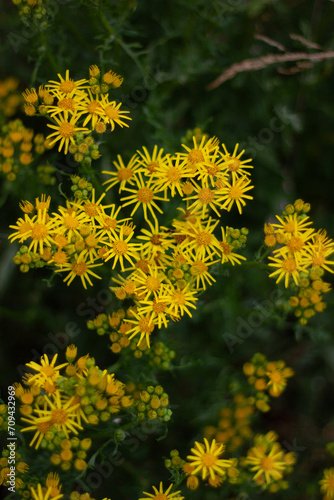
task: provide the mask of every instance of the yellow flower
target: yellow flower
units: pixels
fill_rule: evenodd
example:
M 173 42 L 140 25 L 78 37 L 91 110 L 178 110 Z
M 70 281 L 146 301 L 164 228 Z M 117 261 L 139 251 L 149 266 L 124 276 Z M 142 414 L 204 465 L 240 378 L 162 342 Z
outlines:
M 67 262 L 63 263 L 61 269 L 56 269 L 55 272 L 70 271 L 68 275 L 65 277 L 64 282 L 68 281 L 67 282 L 67 286 L 73 281 L 75 277 L 80 276 L 81 281 L 85 289 L 87 289 L 86 280 L 92 287 L 93 285 L 91 281 L 90 276 L 100 279 L 102 278 L 94 273 L 91 269 L 95 267 L 103 265 L 102 263 L 94 264 L 86 262 L 87 251 L 83 250 L 74 260 L 73 262 Z
M 204 481 L 209 476 L 214 480 L 217 475 L 223 475 L 225 468 L 231 467 L 232 463 L 232 460 L 227 460 L 219 458 L 222 454 L 224 450 L 224 445 L 216 443 L 214 438 L 210 445 L 206 438 L 204 438 L 204 444 L 195 441 L 195 447 L 191 449 L 192 455 L 187 456 L 187 459 L 194 469 L 190 474 L 195 475 L 200 472 Z
M 64 154 L 67 154 L 70 143 L 75 144 L 74 136 L 79 132 L 84 133 L 88 133 L 89 131 L 87 128 L 75 126 L 79 118 L 79 115 L 74 113 L 69 119 L 67 115 L 54 116 L 52 120 L 56 121 L 57 125 L 47 124 L 48 127 L 56 131 L 50 134 L 46 138 L 50 146 L 53 146 L 56 142 L 60 141 L 58 149 L 59 153 L 64 146 Z
M 121 198 L 122 206 L 123 207 L 130 205 L 135 204 L 135 205 L 130 215 L 132 217 L 139 207 L 141 206 L 143 210 L 144 214 L 145 220 L 148 220 L 148 210 L 157 224 L 158 223 L 157 218 L 155 214 L 155 210 L 162 214 L 164 212 L 158 206 L 155 202 L 155 200 L 160 200 L 169 201 L 164 197 L 159 197 L 155 195 L 160 191 L 152 185 L 152 178 L 149 179 L 147 183 L 145 183 L 142 176 L 140 171 L 135 179 L 136 185 L 136 189 L 124 188 L 124 190 L 134 194 L 127 196 Z
M 323 478 L 319 481 L 321 493 L 325 495 L 323 500 L 330 500 L 334 499 L 334 467 L 330 467 L 332 468 L 326 469 L 323 472 Z
M 112 247 L 106 253 L 104 257 L 105 261 L 113 259 L 113 264 L 112 268 L 114 269 L 118 261 L 119 261 L 122 271 L 124 270 L 124 259 L 131 263 L 132 266 L 134 266 L 133 258 L 135 260 L 139 257 L 137 251 L 140 245 L 137 243 L 130 243 L 130 241 L 133 236 L 133 231 L 126 237 L 124 237 L 124 228 L 122 227 L 119 236 L 115 233 L 109 235 L 109 241 L 105 241 L 107 246 Z
M 241 160 L 242 155 L 244 154 L 245 150 L 242 150 L 238 155 L 237 152 L 239 145 L 237 143 L 231 156 L 230 154 L 229 154 L 224 143 L 222 146 L 225 153 L 224 157 L 226 162 L 224 165 L 227 171 L 231 173 L 233 181 L 234 180 L 241 176 L 246 176 L 250 174 L 247 169 L 253 168 L 253 165 L 246 165 L 253 160 L 250 159 L 246 160 Z
M 123 120 L 131 120 L 131 118 L 126 114 L 130 112 L 128 111 L 119 110 L 122 104 L 120 101 L 117 105 L 115 101 L 109 102 L 107 94 L 101 96 L 101 104 L 103 112 L 101 116 L 105 123 L 110 124 L 112 130 L 114 130 L 116 124 L 121 127 L 125 126 L 126 128 L 130 126 Z
M 252 477 L 255 482 L 264 479 L 267 484 L 269 484 L 273 481 L 277 481 L 282 479 L 284 469 L 288 466 L 284 460 L 284 454 L 279 444 L 274 442 L 269 453 L 266 446 L 261 445 L 255 446 L 248 451 L 248 455 L 246 459 L 246 464 L 250 466 L 250 470 L 257 473 Z
M 268 266 L 279 268 L 271 273 L 268 277 L 277 277 L 276 282 L 278 284 L 283 278 L 286 289 L 289 285 L 289 281 L 291 277 L 297 286 L 300 278 L 300 272 L 307 272 L 307 269 L 299 263 L 298 263 L 293 255 L 289 253 L 279 258 L 271 257 L 268 258 L 272 261 Z
M 36 385 L 41 387 L 47 382 L 53 384 L 60 376 L 60 370 L 64 367 L 69 363 L 65 363 L 55 366 L 57 359 L 58 353 L 53 356 L 51 363 L 45 353 L 40 360 L 40 364 L 33 361 L 26 364 L 27 367 L 38 373 L 32 375 L 30 374 L 28 378 L 28 385 Z
M 173 493 L 170 493 L 171 490 L 173 486 L 173 484 L 170 485 L 165 491 L 164 493 L 163 488 L 163 483 L 161 482 L 160 481 L 159 490 L 155 487 L 154 486 L 152 487 L 154 492 L 154 494 L 149 493 L 147 492 L 143 492 L 146 496 L 139 499 L 140 500 L 185 500 L 183 499 L 185 498 L 178 495 L 182 492 L 180 490 Z
M 70 94 L 73 92 L 84 89 L 88 87 L 88 81 L 85 79 L 75 81 L 69 77 L 69 70 L 66 70 L 65 77 L 64 79 L 60 74 L 57 75 L 60 81 L 59 82 L 55 81 L 49 81 L 45 88 L 52 91 L 57 91 L 57 90 L 63 94 Z
M 232 184 L 226 181 L 221 189 L 220 201 L 226 200 L 221 207 L 229 212 L 235 203 L 237 207 L 240 214 L 242 213 L 242 209 L 246 204 L 246 199 L 251 200 L 254 198 L 246 193 L 255 186 L 250 186 L 251 181 L 247 176 L 242 176 L 232 180 Z
M 103 183 L 103 185 L 108 185 L 106 192 L 111 188 L 117 184 L 120 184 L 119 191 L 120 192 L 123 190 L 126 184 L 134 185 L 134 180 L 136 172 L 142 170 L 137 155 L 133 155 L 127 165 L 125 166 L 121 155 L 117 155 L 117 161 L 112 161 L 117 171 L 102 171 L 102 174 L 105 174 L 111 177 L 111 178 Z

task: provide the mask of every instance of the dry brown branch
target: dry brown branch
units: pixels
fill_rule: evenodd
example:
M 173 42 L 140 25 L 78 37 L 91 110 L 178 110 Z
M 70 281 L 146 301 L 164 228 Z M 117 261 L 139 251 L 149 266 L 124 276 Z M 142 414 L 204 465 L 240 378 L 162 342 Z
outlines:
M 322 50 L 322 47 L 315 43 L 310 41 L 299 35 L 294 34 L 290 34 L 290 38 L 298 41 L 308 48 Z
M 326 51 L 328 52 L 315 53 L 311 54 L 300 52 L 296 53 L 278 54 L 270 54 L 255 58 L 245 60 L 239 63 L 234 64 L 228 68 L 217 78 L 206 87 L 207 90 L 212 90 L 216 88 L 224 82 L 232 78 L 239 73 L 247 71 L 255 71 L 267 67 L 268 65 L 292 61 L 308 60 L 314 63 L 329 59 L 334 58 L 334 51 Z
M 270 38 L 260 34 L 256 34 L 254 38 L 263 41 L 268 44 L 275 47 L 280 50 L 284 52 L 286 52 L 286 48 L 283 45 L 276 41 L 271 39 Z

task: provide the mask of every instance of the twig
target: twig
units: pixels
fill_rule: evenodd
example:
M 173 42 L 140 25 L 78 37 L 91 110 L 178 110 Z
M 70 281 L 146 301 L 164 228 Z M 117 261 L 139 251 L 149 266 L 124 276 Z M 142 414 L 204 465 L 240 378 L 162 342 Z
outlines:
M 291 61 L 308 60 L 314 62 L 319 62 L 328 59 L 334 58 L 334 51 L 326 51 L 328 52 L 315 53 L 311 54 L 300 52 L 296 53 L 278 54 L 269 54 L 258 58 L 248 59 L 238 63 L 234 64 L 228 68 L 217 78 L 206 87 L 207 90 L 213 90 L 226 81 L 233 78 L 237 73 L 248 71 L 255 71 L 264 68 L 268 65 Z
M 269 45 L 273 46 L 280 50 L 284 52 L 286 52 L 286 48 L 283 45 L 276 41 L 269 38 L 269 37 L 259 34 L 258 34 L 253 37 L 259 40 L 263 41 Z
M 310 41 L 299 35 L 294 34 L 290 34 L 290 38 L 298 41 L 308 48 L 322 50 L 322 47 L 319 45 L 315 43 Z

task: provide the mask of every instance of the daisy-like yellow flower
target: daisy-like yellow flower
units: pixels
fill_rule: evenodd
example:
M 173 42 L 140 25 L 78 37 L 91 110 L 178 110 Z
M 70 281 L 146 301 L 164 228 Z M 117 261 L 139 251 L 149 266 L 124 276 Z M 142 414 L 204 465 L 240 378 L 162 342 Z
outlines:
M 242 176 L 236 179 L 232 179 L 232 184 L 226 181 L 221 189 L 221 193 L 220 201 L 226 200 L 221 207 L 229 212 L 235 203 L 237 207 L 240 214 L 242 213 L 242 209 L 246 204 L 246 200 L 251 200 L 254 198 L 246 193 L 254 187 L 250 185 L 251 181 L 247 176 Z
M 283 217 L 276 215 L 276 219 L 280 222 L 280 224 L 274 223 L 272 225 L 275 229 L 276 232 L 280 233 L 280 232 L 292 234 L 297 236 L 302 233 L 306 230 L 308 226 L 312 224 L 312 221 L 310 221 L 308 216 L 300 217 L 297 212 L 292 213 L 294 214 L 290 214 Z
M 58 91 L 65 95 L 85 89 L 88 87 L 88 81 L 85 79 L 75 81 L 69 77 L 69 70 L 66 70 L 65 77 L 64 79 L 61 74 L 57 74 L 59 81 L 50 80 L 47 85 L 45 85 L 46 89 L 53 91 Z
M 76 236 L 80 237 L 80 230 L 82 226 L 90 221 L 89 216 L 83 211 L 81 206 L 77 207 L 74 207 L 71 202 L 66 201 L 66 207 L 59 206 L 58 211 L 60 213 L 54 213 L 53 218 L 55 225 L 55 231 L 58 236 L 62 236 L 66 237 L 68 243 L 73 238 L 71 237 Z M 55 240 L 57 241 L 57 236 L 55 236 Z
M 202 170 L 203 164 L 210 162 L 211 155 L 213 155 L 219 146 L 219 142 L 216 141 L 215 138 L 211 138 L 207 139 L 207 137 L 203 136 L 199 145 L 197 142 L 196 137 L 193 137 L 193 149 L 183 144 L 182 143 L 182 147 L 186 149 L 186 153 L 180 153 L 181 159 L 185 161 L 188 165 L 193 173 L 197 173 L 198 170 Z
M 244 154 L 245 150 L 243 150 L 237 155 L 239 144 L 237 143 L 231 156 L 225 146 L 225 144 L 222 145 L 224 152 L 225 165 L 224 166 L 228 172 L 230 172 L 234 181 L 241 176 L 246 176 L 251 173 L 246 170 L 254 167 L 251 165 L 247 165 L 253 160 L 249 159 L 245 160 L 241 160 L 242 155 Z
M 192 177 L 193 173 L 186 163 L 181 159 L 180 155 L 176 155 L 173 157 L 166 155 L 162 161 L 158 165 L 153 173 L 154 177 L 154 186 L 165 191 L 169 190 L 172 197 L 174 197 L 177 191 L 182 198 L 183 196 L 183 182 L 188 178 Z M 154 162 L 150 164 L 151 166 Z
M 141 244 L 129 242 L 133 236 L 133 230 L 128 236 L 124 236 L 124 227 L 122 227 L 119 234 L 114 233 L 109 235 L 109 241 L 106 241 L 106 245 L 111 248 L 109 249 L 104 256 L 104 260 L 107 261 L 113 258 L 113 270 L 116 266 L 119 261 L 122 271 L 124 270 L 124 258 L 134 267 L 134 261 L 139 258 L 138 250 Z
M 37 252 L 38 250 L 40 254 L 42 254 L 45 246 L 49 248 L 53 242 L 54 244 L 53 235 L 54 223 L 53 219 L 48 217 L 47 209 L 39 210 L 41 209 L 37 210 L 37 214 L 34 218 L 29 236 L 32 240 L 29 246 L 29 251 Z
M 297 262 L 295 257 L 291 254 L 287 254 L 278 258 L 269 256 L 269 258 L 272 262 L 269 263 L 269 267 L 278 268 L 268 276 L 271 277 L 277 277 L 276 282 L 277 283 L 284 279 L 284 284 L 287 289 L 289 285 L 290 278 L 292 278 L 296 285 L 299 285 L 300 277 L 300 272 L 308 273 L 306 267 L 300 263 Z
M 133 120 L 127 115 L 130 111 L 120 110 L 122 104 L 120 101 L 117 105 L 115 101 L 109 102 L 108 95 L 109 94 L 105 94 L 101 96 L 101 106 L 103 111 L 102 115 L 102 120 L 110 125 L 112 132 L 115 128 L 115 123 L 121 127 L 125 126 L 126 128 L 130 125 L 123 120 Z
M 68 286 L 75 278 L 75 277 L 79 276 L 83 285 L 86 290 L 87 288 L 86 281 L 92 286 L 94 286 L 89 276 L 92 276 L 98 279 L 102 279 L 90 269 L 103 265 L 103 263 L 98 263 L 96 264 L 86 261 L 87 255 L 87 251 L 83 250 L 74 260 L 73 262 L 66 262 L 62 263 L 62 267 L 60 269 L 56 269 L 55 272 L 60 272 L 69 271 L 69 274 L 65 277 L 64 282 L 67 282 Z
M 190 475 L 195 475 L 200 472 L 204 481 L 209 476 L 214 480 L 216 476 L 224 475 L 225 469 L 231 467 L 232 463 L 231 459 L 228 460 L 220 458 L 224 451 L 225 446 L 221 443 L 218 444 L 214 438 L 210 445 L 208 441 L 205 437 L 204 439 L 204 443 L 195 442 L 195 447 L 191 449 L 192 455 L 187 456 L 187 459 L 194 468 Z
M 83 124 L 83 128 L 90 122 L 91 129 L 94 130 L 97 123 L 103 117 L 104 113 L 101 103 L 99 99 L 99 94 L 92 94 L 91 90 L 88 87 L 87 92 L 89 93 L 85 93 L 83 98 L 80 102 L 77 107 L 78 113 L 81 117 L 86 115 Z
M 79 93 L 75 90 L 70 93 L 65 95 L 58 91 L 54 91 L 54 97 L 58 99 L 56 104 L 46 105 L 45 108 L 48 114 L 53 118 L 58 115 L 63 115 L 66 119 L 71 113 L 71 115 L 75 114 L 78 110 L 81 102 L 86 94 L 83 92 Z
M 48 135 L 46 139 L 51 147 L 57 142 L 60 141 L 58 149 L 59 153 L 64 147 L 64 154 L 67 154 L 70 143 L 75 144 L 74 136 L 79 132 L 84 133 L 88 133 L 89 129 L 82 127 L 75 126 L 79 118 L 79 115 L 73 114 L 70 118 L 66 116 L 61 115 L 52 117 L 54 121 L 56 121 L 57 125 L 51 124 L 47 124 L 47 126 L 55 131 Z
M 285 388 L 287 383 L 287 379 L 293 376 L 295 372 L 291 368 L 283 366 L 279 366 L 278 364 L 273 362 L 269 362 L 266 367 L 266 374 L 269 379 L 267 386 L 269 389 L 270 396 L 277 397 L 283 392 Z
M 52 495 L 52 487 L 47 488 L 42 488 L 41 484 L 38 484 L 36 489 L 33 487 L 31 487 L 31 493 L 34 500 L 57 500 L 63 497 L 63 493 L 55 496 Z
M 184 313 L 191 317 L 192 317 L 191 311 L 188 309 L 191 308 L 196 309 L 195 303 L 198 299 L 195 292 L 189 289 L 191 285 L 188 283 L 183 289 L 179 288 L 171 287 L 168 292 L 167 299 L 169 302 L 169 314 L 177 318 L 184 315 Z
M 37 409 L 33 410 L 38 414 L 38 423 L 48 422 L 55 426 L 65 434 L 66 438 L 68 438 L 70 433 L 78 434 L 78 429 L 82 431 L 82 426 L 77 421 L 77 416 L 80 405 L 80 403 L 74 403 L 74 397 L 62 400 L 58 389 L 51 396 L 52 400 L 47 396 L 43 396 L 47 407 L 44 409 Z
M 213 232 L 219 221 L 209 218 L 205 223 L 199 219 L 194 223 L 186 222 L 174 220 L 173 225 L 177 230 L 174 236 L 178 242 L 180 238 L 179 251 L 186 253 L 194 251 L 198 258 L 202 258 L 209 255 L 212 259 L 215 254 L 219 254 L 219 243 Z
M 159 490 L 155 487 L 154 486 L 152 487 L 154 492 L 154 494 L 146 492 L 142 493 L 146 495 L 146 497 L 142 497 L 138 500 L 184 500 L 184 497 L 180 496 L 181 490 L 171 493 L 171 490 L 173 486 L 173 484 L 170 485 L 164 492 L 163 483 L 161 482 L 160 481 Z
M 150 337 L 157 323 L 157 319 L 155 315 L 151 314 L 145 314 L 147 315 L 140 314 L 132 310 L 132 314 L 134 317 L 134 319 L 124 319 L 125 323 L 129 323 L 133 325 L 131 329 L 126 332 L 130 340 L 137 335 L 139 335 L 139 339 L 137 345 L 141 343 L 143 339 L 145 339 L 148 347 L 150 347 Z
M 162 148 L 158 149 L 158 145 L 155 145 L 151 154 L 144 145 L 142 148 L 143 151 L 137 150 L 139 157 L 138 162 L 141 167 L 146 175 L 155 174 L 158 170 L 162 166 L 166 165 L 169 155 L 164 154 L 164 149 Z
M 220 217 L 220 213 L 219 209 L 223 208 L 220 202 L 221 198 L 221 193 L 219 190 L 210 188 L 207 181 L 203 180 L 202 185 L 198 185 L 197 183 L 193 181 L 194 188 L 195 194 L 191 196 L 184 198 L 185 201 L 190 202 L 191 200 L 195 200 L 190 204 L 189 202 L 188 209 L 191 210 L 199 210 L 203 219 L 209 208 L 210 208 Z
M 156 215 L 155 210 L 162 214 L 163 212 L 161 208 L 156 204 L 156 200 L 160 200 L 167 201 L 166 197 L 160 197 L 156 194 L 160 191 L 152 185 L 152 178 L 149 179 L 147 183 L 143 180 L 141 173 L 139 172 L 135 180 L 136 188 L 124 188 L 124 190 L 134 194 L 127 196 L 121 198 L 122 206 L 123 207 L 130 205 L 135 204 L 134 208 L 132 210 L 131 214 L 131 218 L 140 206 L 142 207 L 144 214 L 145 220 L 148 220 L 148 211 L 149 211 L 154 220 L 158 223 Z
M 190 257 L 188 254 L 188 261 L 190 268 L 189 270 L 191 275 L 192 276 L 198 291 L 202 289 L 205 290 L 207 283 L 210 287 L 214 281 L 216 281 L 213 277 L 209 272 L 209 267 L 216 263 L 220 261 L 218 260 L 213 261 L 210 257 L 203 257 L 200 259 L 194 256 Z
M 168 313 L 168 306 L 169 302 L 168 298 L 164 295 L 164 291 L 160 291 L 159 295 L 151 300 L 140 300 L 140 307 L 138 307 L 138 314 L 143 315 L 149 315 L 153 318 L 156 318 L 158 328 L 161 329 L 164 325 L 166 329 L 169 321 L 168 318 L 169 314 Z
M 148 223 L 150 227 L 150 230 L 143 228 L 140 230 L 141 234 L 137 236 L 137 239 L 142 241 L 140 248 L 142 255 L 153 258 L 162 253 L 166 253 L 164 252 L 173 245 L 171 238 L 168 232 L 168 229 L 164 227 L 157 224 L 153 225 L 148 219 Z
M 123 190 L 127 183 L 130 185 L 134 185 L 134 179 L 137 172 L 143 170 L 138 160 L 138 156 L 136 154 L 131 157 L 129 162 L 125 165 L 121 156 L 122 155 L 117 155 L 117 161 L 112 161 L 117 171 L 102 171 L 102 173 L 111 177 L 111 178 L 104 182 L 103 185 L 108 185 L 106 192 L 115 185 L 120 184 L 119 189 L 119 193 Z
M 24 218 L 19 218 L 16 223 L 16 225 L 12 225 L 8 226 L 16 231 L 7 237 L 12 242 L 17 239 L 19 239 L 19 243 L 21 243 L 25 241 L 29 236 L 33 227 L 33 222 L 34 224 L 35 217 L 30 218 L 28 214 L 24 214 Z
M 51 362 L 46 354 L 43 355 L 40 360 L 40 364 L 33 361 L 26 364 L 27 367 L 31 369 L 37 373 L 28 376 L 28 385 L 36 385 L 41 387 L 47 382 L 53 385 L 60 376 L 60 370 L 69 364 L 66 362 L 56 366 L 57 356 L 58 358 L 58 353 L 52 358 Z
M 334 498 L 334 467 L 330 467 L 332 468 L 326 469 L 323 472 L 323 478 L 319 481 L 321 493 L 324 495 L 323 500 L 333 500 Z
M 273 443 L 269 454 L 266 446 L 255 446 L 249 450 L 246 460 L 246 464 L 250 466 L 250 470 L 257 473 L 253 477 L 253 481 L 261 481 L 263 478 L 268 485 L 273 481 L 277 481 L 283 478 L 283 473 L 287 466 L 287 464 L 284 460 L 284 454 L 278 443 Z

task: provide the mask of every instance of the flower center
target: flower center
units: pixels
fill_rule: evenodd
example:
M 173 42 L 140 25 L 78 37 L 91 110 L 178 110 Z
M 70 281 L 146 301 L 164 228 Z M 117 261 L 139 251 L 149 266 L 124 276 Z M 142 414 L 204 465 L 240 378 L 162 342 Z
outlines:
M 286 232 L 290 232 L 291 233 L 295 231 L 295 222 L 291 221 L 288 222 L 284 224 L 284 229 Z
M 59 107 L 65 110 L 69 110 L 73 111 L 74 109 L 74 100 L 71 98 L 64 98 L 58 101 L 58 107 Z
M 282 264 L 282 268 L 288 272 L 291 273 L 297 269 L 296 263 L 294 258 L 288 258 L 284 260 Z
M 117 176 L 120 181 L 126 180 L 132 177 L 133 173 L 133 171 L 129 168 L 123 168 L 118 171 Z
M 94 203 L 87 203 L 84 208 L 85 213 L 90 216 L 93 217 L 97 216 L 98 215 L 100 211 L 98 205 L 97 205 Z
M 128 249 L 128 246 L 126 242 L 124 241 L 117 241 L 113 243 L 113 248 L 114 252 L 118 255 L 122 255 L 127 253 Z
M 281 373 L 277 370 L 276 370 L 269 374 L 269 378 L 270 378 L 272 382 L 276 384 L 282 381 L 282 377 Z
M 87 106 L 87 111 L 92 114 L 95 114 L 102 109 L 99 102 L 95 100 L 92 100 Z
M 66 252 L 62 251 L 59 251 L 54 254 L 54 258 L 53 258 L 55 263 L 58 264 L 62 264 L 67 262 L 67 256 Z
M 166 304 L 165 302 L 161 302 L 154 300 L 153 303 L 152 308 L 155 313 L 158 314 L 164 313 L 164 312 L 166 308 Z
M 178 305 L 185 305 L 186 301 L 186 299 L 184 295 L 181 291 L 175 291 L 173 294 L 173 301 Z
M 61 92 L 65 93 L 69 93 L 73 91 L 76 87 L 75 82 L 71 79 L 69 80 L 65 80 L 60 84 L 59 88 Z
M 301 238 L 294 236 L 292 236 L 290 240 L 287 244 L 287 245 L 289 249 L 292 253 L 300 251 L 303 248 L 304 244 L 303 240 Z
M 202 232 L 198 234 L 197 233 L 196 240 L 197 245 L 202 246 L 209 246 L 212 238 L 210 233 L 204 232 Z
M 240 165 L 240 160 L 236 158 L 231 158 L 233 159 L 228 160 L 228 169 L 231 171 L 237 171 L 239 169 Z
M 204 466 L 209 467 L 210 467 L 214 465 L 216 461 L 216 457 L 210 453 L 204 453 L 204 455 L 202 457 L 202 462 Z
M 109 119 L 114 120 L 119 119 L 119 114 L 118 110 L 115 107 L 111 106 L 107 106 L 109 107 L 105 108 L 105 113 L 108 117 Z
M 261 468 L 266 471 L 274 469 L 273 468 L 274 461 L 270 458 L 266 456 L 262 458 L 261 463 Z
M 206 264 L 204 262 L 200 261 L 196 261 L 191 267 L 191 274 L 194 275 L 199 275 L 204 274 L 207 272 L 208 268 Z
M 55 370 L 54 370 L 53 366 L 48 365 L 41 368 L 40 372 L 44 374 L 47 377 L 51 377 L 55 374 Z
M 202 152 L 201 151 L 196 149 L 193 149 L 189 152 L 188 157 L 188 161 L 192 163 L 195 163 L 204 161 L 204 157 Z
M 45 422 L 37 423 L 36 426 L 37 430 L 41 433 L 45 433 L 48 432 L 52 424 L 50 421 Z
M 213 202 L 214 198 L 214 192 L 210 189 L 208 188 L 204 188 L 199 191 L 198 196 L 199 200 L 204 204 L 208 204 Z
M 64 219 L 64 223 L 65 227 L 66 227 L 71 230 L 72 228 L 72 230 L 77 228 L 79 224 L 79 221 L 73 216 L 69 215 Z
M 107 216 L 108 217 L 105 217 L 103 221 L 103 225 L 105 229 L 115 229 L 117 225 L 117 220 Z
M 321 267 L 324 264 L 325 258 L 323 255 L 319 254 L 313 256 L 312 261 L 313 265 L 317 267 L 317 266 Z
M 87 271 L 87 266 L 85 262 L 75 262 L 72 267 L 72 272 L 78 276 L 84 275 Z
M 240 199 L 242 196 L 242 190 L 237 186 L 232 186 L 230 189 L 229 194 L 230 198 L 235 200 L 236 199 Z
M 159 289 L 161 284 L 160 280 L 159 279 L 154 277 L 155 276 L 148 276 L 145 283 L 146 284 L 146 288 L 151 291 L 155 291 Z
M 150 238 L 150 243 L 151 241 L 152 245 L 161 246 L 161 240 L 159 235 L 154 235 Z
M 227 255 L 231 253 L 231 248 L 229 244 L 225 242 L 221 241 L 220 244 L 220 245 L 222 249 L 223 254 Z
M 52 423 L 58 424 L 62 424 L 66 422 L 68 420 L 68 416 L 67 412 L 63 409 L 57 409 L 52 411 L 52 418 L 51 416 Z
M 63 122 L 59 127 L 59 134 L 64 138 L 69 138 L 73 136 L 75 131 L 75 126 L 72 124 L 67 122 Z
M 179 180 L 181 176 L 179 169 L 175 167 L 173 167 L 169 169 L 167 173 L 167 177 L 170 182 L 175 182 Z
M 31 238 L 37 240 L 43 240 L 48 234 L 48 230 L 44 223 L 36 223 L 32 229 Z
M 145 317 L 140 320 L 138 325 L 141 332 L 144 332 L 149 334 L 154 330 L 154 326 L 153 321 L 150 325 L 149 320 L 149 319 Z
M 138 189 L 137 196 L 138 200 L 142 203 L 149 203 L 153 200 L 154 196 L 154 195 L 153 191 L 149 188 L 145 187 Z

